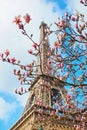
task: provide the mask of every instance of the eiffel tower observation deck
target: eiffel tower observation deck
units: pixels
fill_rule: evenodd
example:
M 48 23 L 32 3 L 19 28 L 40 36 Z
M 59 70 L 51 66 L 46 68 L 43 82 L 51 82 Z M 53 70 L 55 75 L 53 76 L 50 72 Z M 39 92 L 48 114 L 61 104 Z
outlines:
M 66 104 L 65 98 L 66 92 L 64 88 L 64 84 L 56 79 L 55 77 L 49 75 L 52 73 L 50 71 L 48 75 L 48 72 L 46 68 L 47 64 L 47 62 L 49 57 L 47 55 L 48 51 L 50 51 L 50 47 L 48 38 L 44 30 L 47 26 L 47 24 L 43 22 L 42 22 L 40 26 L 40 55 L 38 56 L 37 63 L 39 65 L 36 70 L 39 75 L 35 80 L 31 86 L 29 96 L 27 101 L 23 112 L 19 120 L 14 124 L 10 130 L 74 130 L 74 128 L 71 122 L 72 122 L 72 119 L 71 119 L 66 116 L 67 117 L 62 116 L 63 114 L 60 109 L 58 105 L 59 104 L 61 104 L 61 102 L 65 102 Z M 58 110 L 54 108 L 58 106 Z M 61 116 L 61 117 L 59 116 L 60 114 Z M 45 40 L 45 44 L 44 42 Z

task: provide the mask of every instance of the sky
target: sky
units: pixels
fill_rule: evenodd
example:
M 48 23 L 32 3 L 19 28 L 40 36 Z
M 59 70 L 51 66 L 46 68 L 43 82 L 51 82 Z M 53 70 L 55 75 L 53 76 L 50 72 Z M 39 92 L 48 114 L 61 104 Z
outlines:
M 12 57 L 16 57 L 17 60 L 21 59 L 22 62 L 26 64 L 26 63 L 30 63 L 31 60 L 32 62 L 32 58 L 30 58 L 27 52 L 27 50 L 31 48 L 31 43 L 27 38 L 22 35 L 20 31 L 13 22 L 15 16 L 18 16 L 19 14 L 23 16 L 27 13 L 30 14 L 30 15 L 32 19 L 29 26 L 26 28 L 29 33 L 29 34 L 33 33 L 35 42 L 36 41 L 39 42 L 39 27 L 41 22 L 43 21 L 47 23 L 49 25 L 54 22 L 57 21 L 58 17 L 62 17 L 66 11 L 71 12 L 75 12 L 76 9 L 82 13 L 87 13 L 87 11 L 85 7 L 79 4 L 79 1 L 81 0 L 0 0 L 0 53 L 4 52 L 6 49 L 10 50 L 11 55 Z M 4 63 L 0 61 L 0 130 L 9 130 L 14 123 L 19 119 L 22 113 L 26 102 L 29 95 L 29 93 L 22 96 L 16 95 L 14 92 L 14 88 L 16 88 L 20 86 L 20 85 L 17 79 L 13 74 L 13 69 L 17 68 L 7 63 Z

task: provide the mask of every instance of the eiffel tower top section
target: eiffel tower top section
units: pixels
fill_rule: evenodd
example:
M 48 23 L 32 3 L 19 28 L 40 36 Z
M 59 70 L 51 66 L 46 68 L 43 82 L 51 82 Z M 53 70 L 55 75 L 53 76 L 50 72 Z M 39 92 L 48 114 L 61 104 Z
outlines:
M 48 57 L 48 53 L 50 49 L 50 47 L 47 34 L 46 32 L 47 26 L 47 24 L 43 22 L 41 22 L 41 24 L 39 28 L 40 28 L 40 47 L 39 45 L 40 49 L 39 47 L 40 51 L 40 55 L 38 57 L 37 64 L 39 64 L 40 65 L 37 70 L 39 72 L 37 73 L 46 74 L 47 73 L 46 68 Z

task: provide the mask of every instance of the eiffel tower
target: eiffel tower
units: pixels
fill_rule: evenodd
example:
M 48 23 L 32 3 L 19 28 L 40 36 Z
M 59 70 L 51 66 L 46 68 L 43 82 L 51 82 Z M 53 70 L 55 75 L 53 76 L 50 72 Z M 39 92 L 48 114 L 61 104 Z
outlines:
M 37 72 L 39 76 L 37 76 L 37 77 L 33 83 L 30 88 L 30 92 L 29 97 L 26 104 L 23 112 L 19 120 L 14 124 L 10 130 L 74 130 L 73 126 L 71 122 L 71 120 L 64 116 L 60 118 L 60 117 L 58 114 L 59 111 L 62 115 L 61 110 L 54 109 L 55 103 L 57 104 L 61 104 L 61 102 L 66 102 L 65 99 L 66 92 L 65 92 L 64 88 L 64 84 L 56 79 L 55 77 L 51 76 L 51 71 L 48 75 L 47 69 L 46 69 L 48 57 L 47 56 L 48 50 L 50 50 L 49 40 L 48 39 L 46 35 L 45 31 L 44 31 L 47 26 L 43 21 L 40 26 L 40 56 L 38 56 L 38 66 L 39 64 L 41 65 L 37 67 Z M 43 43 L 44 40 L 47 43 Z

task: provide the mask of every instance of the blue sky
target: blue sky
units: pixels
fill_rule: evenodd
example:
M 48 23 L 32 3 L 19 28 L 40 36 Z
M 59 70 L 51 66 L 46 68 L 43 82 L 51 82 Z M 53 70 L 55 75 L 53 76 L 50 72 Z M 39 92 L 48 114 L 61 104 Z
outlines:
M 27 53 L 27 50 L 31 47 L 31 43 L 28 40 L 28 39 L 21 35 L 20 31 L 18 29 L 13 22 L 12 22 L 15 16 L 20 15 L 18 14 L 24 15 L 27 13 L 31 14 L 32 20 L 28 29 L 29 32 L 32 33 L 34 32 L 34 37 L 36 41 L 39 41 L 39 26 L 42 20 L 49 24 L 54 22 L 57 21 L 57 18 L 63 15 L 65 11 L 73 11 L 76 9 L 84 12 L 84 7 L 79 5 L 79 0 L 32 0 L 7 0 L 9 1 L 4 0 L 0 0 L 0 52 L 2 52 L 8 49 L 11 51 L 11 55 L 17 57 L 17 59 L 21 59 L 21 61 L 25 63 L 25 64 L 30 62 L 32 60 Z M 15 67 L 9 64 L 0 62 L 0 107 L 0 130 L 9 130 L 9 129 L 19 118 L 22 113 L 25 104 L 29 94 L 28 94 L 21 96 L 15 94 L 13 90 L 14 90 L 15 87 L 19 87 L 20 86 L 18 81 L 14 75 L 13 74 L 13 70 Z

